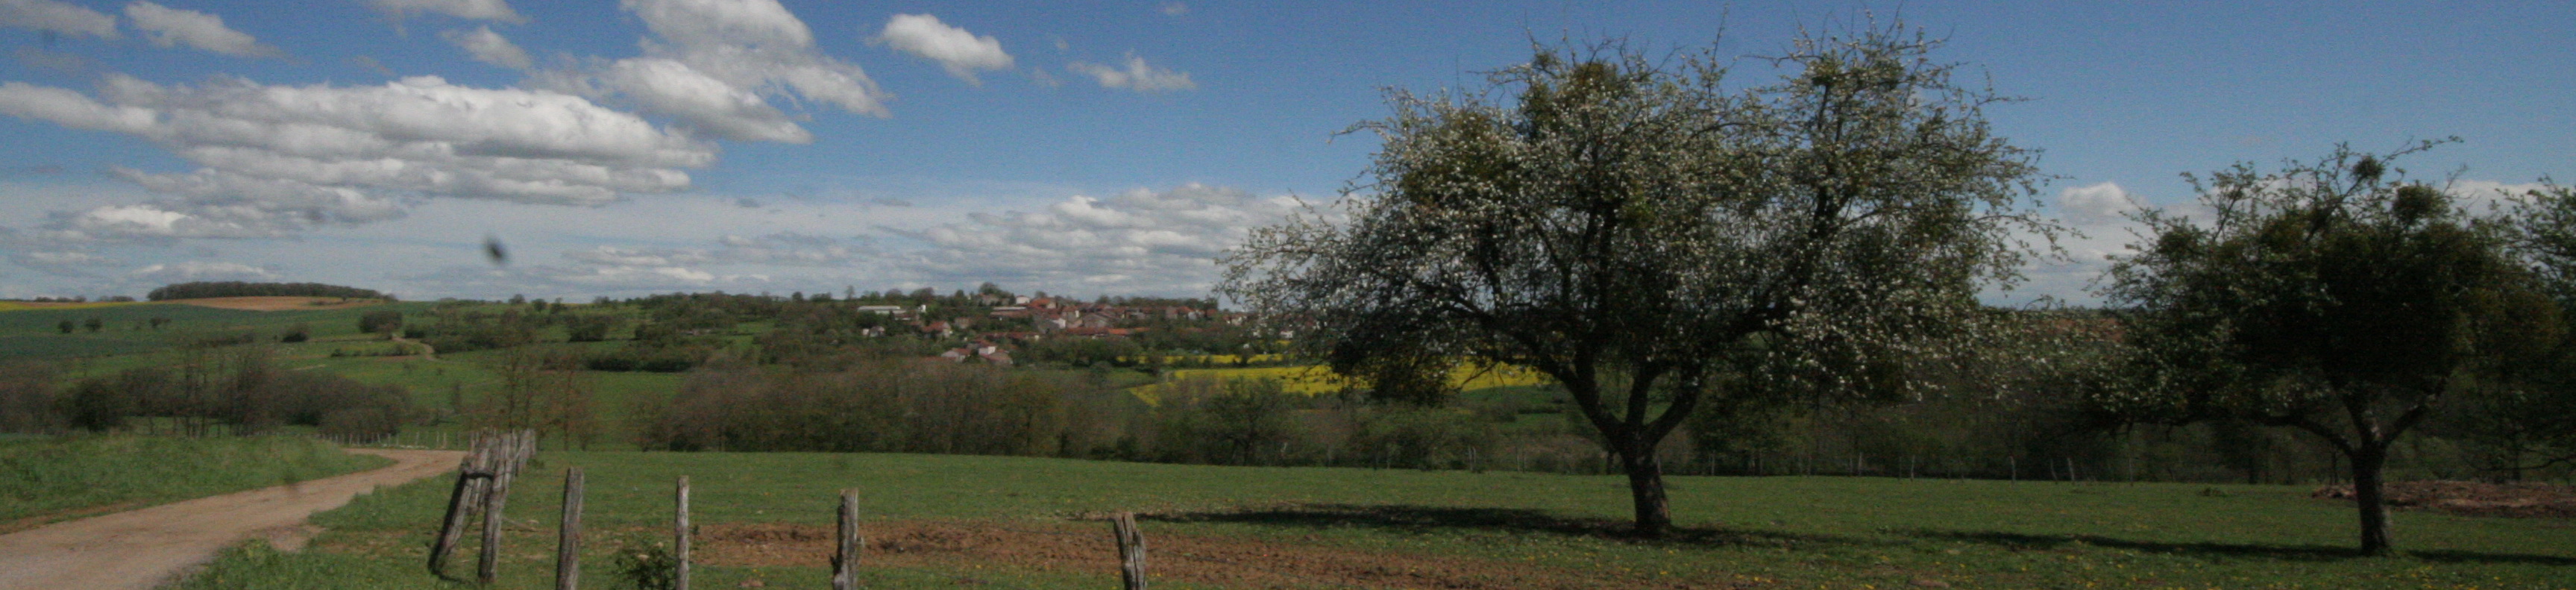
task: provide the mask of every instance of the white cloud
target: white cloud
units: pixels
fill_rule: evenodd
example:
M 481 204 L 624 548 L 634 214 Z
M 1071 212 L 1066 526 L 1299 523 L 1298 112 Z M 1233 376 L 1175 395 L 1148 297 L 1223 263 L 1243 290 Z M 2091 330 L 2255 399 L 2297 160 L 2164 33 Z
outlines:
M 280 277 L 275 271 L 239 263 L 186 261 L 177 263 L 155 264 L 139 268 L 129 273 L 131 278 L 142 282 L 163 284 L 196 281 L 242 280 L 273 280 Z
M 2125 219 L 2124 215 L 2139 209 L 2139 204 L 2125 189 L 2112 182 L 2103 182 L 2098 184 L 2060 189 L 2058 208 L 2064 212 L 2065 221 L 2073 225 L 2086 226 L 2121 222 Z
M 0 26 L 39 30 L 72 35 L 85 35 L 102 38 L 118 38 L 113 16 L 83 7 L 54 0 L 0 0 Z
M 1139 92 L 1157 92 L 1195 89 L 1197 87 L 1188 74 L 1150 65 L 1143 58 L 1130 53 L 1126 57 L 1123 68 L 1082 62 L 1072 62 L 1066 67 L 1072 72 L 1089 76 L 1105 88 L 1133 90 Z
M 114 106 L 101 104 L 80 93 L 65 89 L 32 85 L 22 82 L 0 82 L 0 113 L 21 118 L 45 120 L 76 129 L 142 134 L 158 125 L 158 113 L 151 109 L 131 106 Z
M 477 61 L 503 67 L 522 70 L 530 68 L 533 62 L 528 53 L 501 35 L 484 26 L 471 31 L 460 29 L 446 31 L 441 34 L 442 38 L 465 50 Z
M 1186 14 L 1190 11 L 1190 7 L 1185 3 L 1174 1 L 1162 3 L 1158 8 L 1161 13 L 1168 16 L 1178 17 Z
M 528 20 L 510 8 L 505 0 L 369 0 L 370 6 L 380 12 L 398 17 L 405 17 L 422 13 L 437 13 L 468 20 L 490 20 L 524 24 Z
M 753 93 L 710 76 L 679 61 L 656 58 L 618 60 L 598 76 L 602 83 L 619 89 L 646 110 L 678 118 L 697 128 L 729 139 L 803 144 L 811 142 L 814 137 L 784 113 Z
M 640 16 L 661 42 L 646 42 L 647 55 L 672 58 L 741 88 L 754 88 L 775 95 L 779 86 L 789 87 L 806 99 L 830 103 L 854 113 L 884 116 L 883 100 L 888 98 L 859 67 L 816 52 L 809 28 L 775 0 L 624 0 L 621 5 Z
M 0 113 L 78 128 L 126 133 L 153 141 L 201 168 L 183 174 L 117 170 L 118 176 L 172 199 L 122 209 L 103 208 L 57 216 L 49 226 L 74 239 L 229 237 L 275 237 L 317 224 L 379 221 L 401 216 L 398 199 L 416 196 L 449 196 L 544 204 L 598 205 L 625 193 L 673 191 L 689 187 L 688 169 L 713 162 L 714 146 L 575 96 L 553 92 L 456 86 L 436 77 L 406 78 L 378 86 L 272 86 L 221 78 L 201 85 L 161 85 L 121 75 L 109 75 L 96 99 L 66 89 L 0 82 Z
M 795 122 L 800 118 L 770 105 L 769 98 L 788 98 L 830 104 L 852 113 L 887 117 L 883 102 L 889 98 L 859 67 L 822 54 L 815 49 L 810 28 L 774 0 L 625 0 L 620 4 L 643 20 L 652 35 L 641 42 L 644 56 L 611 61 L 601 60 L 577 70 L 543 72 L 531 79 L 540 87 L 597 98 L 625 97 L 649 113 L 677 118 L 687 127 L 730 139 L 795 143 L 811 142 L 813 136 Z
M 171 47 L 182 44 L 211 52 L 239 57 L 284 57 L 284 52 L 275 47 L 260 43 L 252 36 L 227 27 L 221 17 L 203 12 L 169 8 L 147 1 L 137 1 L 126 6 L 124 12 L 136 28 L 145 31 L 152 44 L 162 47 Z
M 894 49 L 937 62 L 950 74 L 971 83 L 980 83 L 975 74 L 979 70 L 1001 70 L 1013 67 L 1014 60 L 993 36 L 977 36 L 964 29 L 942 23 L 936 16 L 927 14 L 898 14 L 889 19 L 876 39 Z
M 1036 212 L 975 213 L 967 223 L 942 224 L 925 230 L 895 232 L 928 243 L 929 250 L 908 253 L 902 264 L 935 280 L 954 282 L 993 280 L 1021 284 L 1089 284 L 1138 292 L 1201 294 L 1217 276 L 1214 259 L 1254 227 L 1275 223 L 1292 211 L 1293 201 L 1285 197 L 1257 197 L 1240 190 L 1191 183 L 1160 192 L 1140 188 L 1104 200 L 1078 195 Z

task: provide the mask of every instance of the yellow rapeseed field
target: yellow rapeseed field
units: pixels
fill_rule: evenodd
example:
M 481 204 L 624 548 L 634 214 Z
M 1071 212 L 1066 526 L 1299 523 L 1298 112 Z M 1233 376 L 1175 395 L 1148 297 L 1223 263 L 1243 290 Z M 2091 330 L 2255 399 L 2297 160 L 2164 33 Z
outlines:
M 1130 391 L 1149 404 L 1158 403 L 1161 387 L 1172 382 L 1202 377 L 1220 380 L 1265 379 L 1278 381 L 1286 392 L 1307 395 L 1314 395 L 1338 392 L 1349 386 L 1346 379 L 1322 365 L 1301 366 L 1181 369 L 1167 371 L 1164 382 L 1133 387 Z M 1494 387 L 1539 385 L 1545 383 L 1545 376 L 1532 368 L 1501 366 L 1482 371 L 1463 363 L 1452 371 L 1451 382 L 1464 390 Z

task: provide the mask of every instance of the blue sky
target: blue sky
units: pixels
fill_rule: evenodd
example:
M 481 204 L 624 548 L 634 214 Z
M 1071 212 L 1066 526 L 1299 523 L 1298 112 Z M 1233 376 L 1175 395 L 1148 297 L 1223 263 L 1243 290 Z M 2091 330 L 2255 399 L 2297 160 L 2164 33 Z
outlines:
M 2177 173 L 2322 154 L 2339 140 L 2374 150 L 2454 134 L 2465 140 L 2400 164 L 2472 197 L 2576 173 L 2576 45 L 2565 32 L 2576 10 L 2563 3 L 2069 3 L 1503 2 L 1407 3 L 967 3 L 731 0 L 365 0 L 298 2 L 0 0 L 0 277 L 0 297 L 136 294 L 167 281 L 205 279 L 324 281 L 384 289 L 411 297 L 587 297 L 681 290 L 769 292 L 1001 285 L 1062 293 L 1199 295 L 1216 274 L 1209 259 L 1249 227 L 1275 220 L 1294 198 L 1328 201 L 1361 171 L 1376 139 L 1334 132 L 1385 113 L 1380 89 L 1476 85 L 1481 72 L 1527 59 L 1530 39 L 1626 37 L 1637 46 L 1773 54 L 1800 30 L 1895 16 L 1950 40 L 1942 54 L 2025 101 L 1990 111 L 1999 133 L 2043 152 L 2044 200 L 2092 238 L 2068 243 L 2074 262 L 2033 268 L 2033 282 L 1994 301 L 2049 295 L 2084 302 L 2083 283 L 2129 238 L 2116 215 L 2129 203 L 2176 205 L 2191 200 Z M 507 266 L 481 259 L 487 235 L 511 247 Z M 1744 61 L 1738 76 L 1760 83 L 1764 62 Z

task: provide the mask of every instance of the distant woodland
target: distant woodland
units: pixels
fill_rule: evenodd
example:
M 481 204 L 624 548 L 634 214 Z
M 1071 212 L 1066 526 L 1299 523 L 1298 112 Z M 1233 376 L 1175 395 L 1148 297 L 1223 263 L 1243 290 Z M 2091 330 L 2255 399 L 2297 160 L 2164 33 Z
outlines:
M 229 297 L 272 296 L 296 296 L 394 300 L 391 296 L 375 290 L 310 282 L 288 283 L 227 281 L 204 281 L 172 284 L 152 290 L 146 297 L 152 301 Z

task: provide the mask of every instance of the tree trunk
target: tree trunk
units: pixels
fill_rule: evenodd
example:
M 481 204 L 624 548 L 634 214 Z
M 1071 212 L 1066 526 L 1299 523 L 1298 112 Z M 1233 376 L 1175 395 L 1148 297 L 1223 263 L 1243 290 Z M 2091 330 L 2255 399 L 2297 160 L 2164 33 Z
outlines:
M 2388 555 L 2394 552 L 2389 529 L 2389 521 L 2385 501 L 2382 472 L 2386 456 L 2386 449 L 2378 445 L 2364 445 L 2351 454 L 2350 461 L 2353 489 L 2360 522 L 2360 551 L 2367 555 Z
M 1664 536 L 1670 529 L 1671 521 L 1668 502 L 1661 467 L 1651 447 L 1616 453 L 1629 480 L 1635 512 L 1635 533 L 1641 537 L 1656 538 Z

